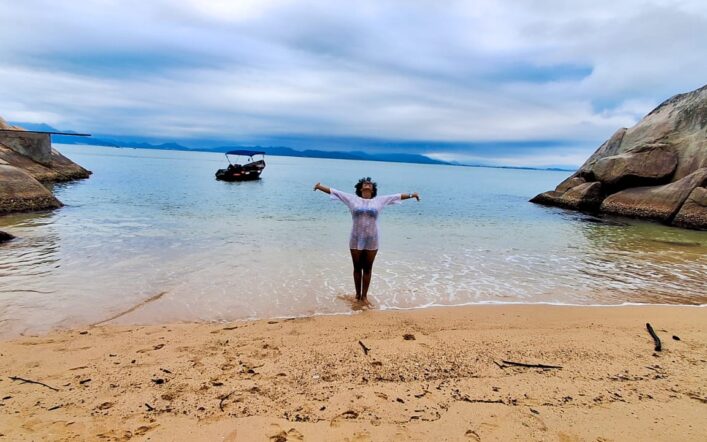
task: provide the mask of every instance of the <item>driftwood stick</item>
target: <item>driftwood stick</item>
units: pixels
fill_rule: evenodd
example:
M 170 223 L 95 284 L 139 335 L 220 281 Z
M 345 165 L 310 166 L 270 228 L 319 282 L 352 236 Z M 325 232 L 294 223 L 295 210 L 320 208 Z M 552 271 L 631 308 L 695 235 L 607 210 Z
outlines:
M 230 397 L 236 391 L 233 391 L 229 393 L 220 397 L 219 407 L 222 412 L 224 411 L 223 405 L 224 401 Z
M 360 346 L 361 346 L 363 350 L 365 355 L 367 355 L 370 350 L 370 348 L 366 347 L 366 346 L 363 342 L 359 340 L 358 342 Z
M 24 383 L 28 383 L 40 385 L 44 386 L 54 391 L 59 391 L 59 389 L 50 386 L 44 383 L 37 381 L 27 379 L 19 377 L 13 376 L 9 378 L 14 381 L 20 381 Z
M 562 366 L 549 365 L 543 364 L 529 364 L 511 361 L 503 360 L 501 362 L 508 365 L 524 367 L 529 368 L 555 369 L 562 369 Z
M 654 351 L 659 352 L 662 350 L 662 345 L 660 339 L 655 332 L 650 323 L 646 323 L 646 327 L 649 333 L 653 339 L 655 344 L 655 346 Z

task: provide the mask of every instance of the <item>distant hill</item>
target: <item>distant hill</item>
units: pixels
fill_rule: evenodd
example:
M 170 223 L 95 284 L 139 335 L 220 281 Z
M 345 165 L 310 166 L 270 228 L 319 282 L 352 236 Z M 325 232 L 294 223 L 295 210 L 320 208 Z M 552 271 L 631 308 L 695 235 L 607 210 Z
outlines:
M 240 146 L 224 146 L 203 150 L 213 152 L 226 152 L 232 150 L 247 148 L 248 149 L 263 151 L 268 155 L 277 156 L 337 159 L 390 162 L 429 164 L 452 164 L 447 162 L 432 159 L 423 155 L 399 153 L 373 154 L 358 151 L 346 152 L 309 150 L 300 151 L 287 147 Z
M 123 147 L 149 149 L 187 151 L 223 152 L 239 149 L 249 149 L 265 151 L 267 155 L 315 158 L 341 159 L 371 161 L 430 164 L 452 164 L 452 163 L 436 160 L 423 155 L 400 153 L 393 153 L 375 154 L 358 151 L 351 152 L 339 151 L 325 151 L 308 149 L 301 151 L 287 147 L 239 146 L 226 146 L 211 148 L 188 147 L 177 143 L 171 142 L 156 144 L 145 142 L 103 137 L 76 137 L 61 135 L 52 135 L 53 142 L 61 144 L 74 144 L 94 145 L 112 147 Z M 42 123 L 12 122 L 13 124 L 29 130 L 43 131 L 72 132 L 65 130 L 59 130 L 49 125 Z
M 186 146 L 175 142 L 161 142 L 152 138 L 148 143 L 144 138 L 136 137 L 105 135 L 98 135 L 94 137 L 76 137 L 60 135 L 52 135 L 53 143 L 78 145 L 82 144 L 102 146 L 184 151 L 225 152 L 238 149 L 257 150 L 263 151 L 268 155 L 313 158 L 344 159 L 351 160 L 429 164 L 506 169 L 544 170 L 559 170 L 566 171 L 571 169 L 557 168 L 546 168 L 515 166 L 504 166 L 450 162 L 433 159 L 424 155 L 404 153 L 370 153 L 359 151 L 326 151 L 310 149 L 298 150 L 284 146 L 270 146 L 236 145 L 213 147 L 202 147 L 211 146 L 219 142 L 206 140 L 196 141 L 203 145 L 199 147 Z M 59 130 L 49 125 L 42 123 L 12 122 L 10 123 L 29 130 L 71 132 L 66 130 Z M 393 150 L 395 146 L 384 146 Z

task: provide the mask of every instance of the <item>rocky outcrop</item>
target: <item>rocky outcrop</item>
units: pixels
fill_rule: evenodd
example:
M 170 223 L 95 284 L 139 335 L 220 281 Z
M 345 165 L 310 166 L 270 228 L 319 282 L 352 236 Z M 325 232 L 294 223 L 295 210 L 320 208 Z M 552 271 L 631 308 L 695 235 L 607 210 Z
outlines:
M 665 101 L 647 115 L 635 126 L 629 129 L 622 128 L 617 131 L 590 156 L 580 169 L 564 181 L 553 191 L 543 193 L 530 200 L 536 203 L 593 212 L 597 211 L 621 215 L 648 218 L 683 227 L 707 229 L 703 191 L 695 190 L 703 187 L 707 169 L 707 85 L 689 93 L 677 95 Z
M 0 215 L 15 212 L 53 209 L 62 205 L 42 183 L 51 183 L 85 178 L 89 177 L 91 172 L 74 163 L 45 142 L 43 137 L 38 138 L 29 133 L 25 134 L 18 132 L 0 132 Z M 8 124 L 0 117 L 0 129 L 10 129 L 14 131 L 21 131 L 22 129 Z M 49 135 L 44 134 L 47 140 Z
M 707 168 L 703 168 L 673 183 L 660 186 L 651 186 L 632 188 L 614 194 L 606 198 L 600 206 L 601 212 L 653 219 L 665 222 L 671 222 L 694 189 L 707 184 Z
M 62 205 L 53 195 L 48 189 L 26 172 L 16 167 L 5 164 L 0 164 L 0 215 L 15 212 L 43 210 L 61 207 Z
M 700 228 L 707 225 L 707 188 L 703 187 L 699 187 L 694 189 L 680 209 L 673 222 L 674 225 L 687 228 Z
M 47 165 L 36 162 L 29 158 L 14 151 L 3 144 L 0 137 L 0 160 L 26 171 L 36 179 L 41 182 L 48 183 L 61 182 L 87 178 L 90 176 L 91 172 L 68 159 L 55 149 L 51 148 L 51 165 Z
M 563 192 L 559 190 L 545 192 L 535 197 L 530 201 L 536 203 L 561 207 L 570 209 L 586 211 L 594 211 L 598 209 L 602 202 L 603 197 L 602 186 L 600 182 L 584 182 Z M 562 185 L 557 188 L 562 189 Z
M 595 179 L 610 188 L 617 189 L 645 185 L 658 184 L 670 178 L 677 167 L 678 155 L 662 146 L 645 146 L 642 150 L 605 157 L 598 160 L 591 169 Z

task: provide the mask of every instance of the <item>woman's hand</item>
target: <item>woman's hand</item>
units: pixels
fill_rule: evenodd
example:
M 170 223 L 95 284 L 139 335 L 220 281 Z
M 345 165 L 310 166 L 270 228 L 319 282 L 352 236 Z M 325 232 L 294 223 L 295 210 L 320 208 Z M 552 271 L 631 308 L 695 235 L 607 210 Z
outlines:
M 325 193 L 329 194 L 331 193 L 331 189 L 328 187 L 318 182 L 314 186 L 314 191 L 319 190 Z
M 416 199 L 419 203 L 420 199 L 419 194 L 416 192 L 415 192 L 410 195 L 411 197 Z

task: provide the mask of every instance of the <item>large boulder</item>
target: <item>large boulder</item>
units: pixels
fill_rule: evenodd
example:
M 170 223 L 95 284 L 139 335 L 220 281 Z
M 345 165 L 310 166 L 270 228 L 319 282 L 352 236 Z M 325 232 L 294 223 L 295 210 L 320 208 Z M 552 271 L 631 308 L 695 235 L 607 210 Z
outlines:
M 703 167 L 707 167 L 707 84 L 697 90 L 670 98 L 649 113 L 636 125 L 629 129 L 620 129 L 591 156 L 580 168 L 581 175 L 586 176 L 595 173 L 594 169 L 598 161 L 604 158 L 625 153 L 633 153 L 651 146 L 660 146 L 662 151 L 673 151 L 677 156 L 677 165 L 671 180 L 676 181 Z
M 584 210 L 594 210 L 597 198 L 607 198 L 599 206 L 599 211 L 655 219 L 670 223 L 674 219 L 689 194 L 697 187 L 700 174 L 691 175 L 707 167 L 707 85 L 691 92 L 677 95 L 665 101 L 630 129 L 622 128 L 598 148 L 577 171 L 557 186 L 556 190 L 543 193 L 530 200 L 537 203 Z M 701 228 L 693 224 L 703 218 L 692 216 L 690 222 L 685 222 L 680 225 Z M 691 210 L 697 210 L 699 204 L 691 199 Z M 585 185 L 594 182 L 601 183 L 601 187 Z
M 53 195 L 50 191 L 28 173 L 16 167 L 5 164 L 0 164 L 0 208 L 0 215 L 13 212 L 33 211 L 51 209 L 63 206 Z
M 607 187 L 618 190 L 622 188 L 633 187 L 663 183 L 672 176 L 677 166 L 678 156 L 675 152 L 668 150 L 663 145 L 646 146 L 639 150 L 601 158 L 592 167 L 594 178 L 602 183 Z
M 602 158 L 616 155 L 620 153 L 621 144 L 628 129 L 626 128 L 620 128 L 606 141 L 600 146 L 590 158 L 586 160 L 584 164 L 580 168 L 577 174 L 584 176 L 592 176 L 592 168 L 597 161 Z
M 671 222 L 694 189 L 707 184 L 707 166 L 673 183 L 660 186 L 650 186 L 633 188 L 618 192 L 606 198 L 602 203 L 600 208 L 602 212 L 635 217 L 649 218 L 665 222 Z
M 557 186 L 555 190 L 557 192 L 564 193 L 572 188 L 577 186 L 586 182 L 587 181 L 576 173 L 566 179 Z
M 41 134 L 23 133 L 24 129 L 10 125 L 0 117 L 0 128 L 13 131 L 7 132 L 0 131 L 0 214 L 23 211 L 44 210 L 60 207 L 61 203 L 39 182 L 52 183 L 87 178 L 92 173 L 68 159 L 50 146 L 49 135 Z M 36 135 L 41 135 L 38 139 Z
M 91 172 L 81 167 L 64 156 L 55 149 L 51 148 L 49 140 L 49 135 L 45 134 L 22 133 L 23 128 L 11 125 L 0 116 L 0 129 L 12 130 L 17 132 L 0 132 L 0 160 L 26 171 L 39 181 L 49 183 L 88 178 Z M 41 147 L 35 147 L 36 141 L 33 137 L 41 136 L 46 138 Z
M 530 201 L 540 204 L 585 211 L 595 211 L 599 208 L 603 198 L 602 187 L 601 182 L 586 182 L 577 185 L 564 192 L 556 190 L 543 193 L 535 197 Z
M 697 229 L 707 229 L 707 188 L 703 187 L 698 187 L 692 191 L 680 209 L 673 222 L 674 226 Z
M 51 165 L 47 165 L 39 163 L 26 156 L 20 154 L 6 146 L 0 141 L 0 160 L 6 163 L 22 169 L 26 171 L 39 181 L 47 183 L 60 182 L 88 178 L 92 173 L 65 157 L 55 149 L 51 148 Z

